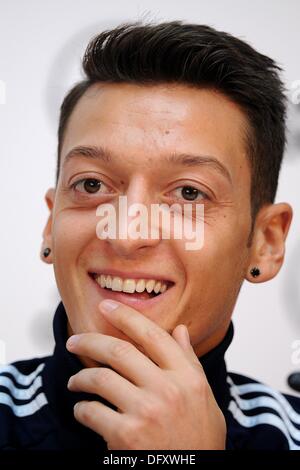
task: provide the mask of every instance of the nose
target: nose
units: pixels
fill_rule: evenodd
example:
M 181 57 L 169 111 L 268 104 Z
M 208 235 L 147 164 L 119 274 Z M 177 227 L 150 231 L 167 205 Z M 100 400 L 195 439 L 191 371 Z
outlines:
M 153 198 L 147 186 L 143 180 L 137 180 L 130 185 L 127 191 L 124 195 L 120 196 L 117 204 L 117 208 L 112 213 L 114 218 L 115 230 L 111 230 L 107 238 L 107 241 L 112 249 L 118 257 L 133 258 L 148 250 L 157 246 L 161 240 L 161 233 L 159 227 L 153 224 L 151 217 L 151 205 L 153 202 Z M 109 233 L 109 226 L 107 229 Z

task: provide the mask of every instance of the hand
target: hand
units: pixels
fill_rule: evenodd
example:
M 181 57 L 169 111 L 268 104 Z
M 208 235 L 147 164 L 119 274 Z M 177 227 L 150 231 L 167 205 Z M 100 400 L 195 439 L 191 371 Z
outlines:
M 67 342 L 67 349 L 75 354 L 88 357 L 113 368 L 99 367 L 85 368 L 70 378 L 68 388 L 73 391 L 82 391 L 99 395 L 117 407 L 117 411 L 97 401 L 78 402 L 74 408 L 74 416 L 81 423 L 102 436 L 110 450 L 123 450 L 140 449 L 149 450 L 164 449 L 168 450 L 211 449 L 225 449 L 226 426 L 224 417 L 216 402 L 201 365 L 190 343 L 188 331 L 184 325 L 178 325 L 173 331 L 171 335 L 149 319 L 134 309 L 116 302 L 117 308 L 111 311 L 104 311 L 104 303 L 99 305 L 105 319 L 144 349 L 145 354 L 132 344 L 121 339 L 98 333 L 85 333 L 73 336 Z

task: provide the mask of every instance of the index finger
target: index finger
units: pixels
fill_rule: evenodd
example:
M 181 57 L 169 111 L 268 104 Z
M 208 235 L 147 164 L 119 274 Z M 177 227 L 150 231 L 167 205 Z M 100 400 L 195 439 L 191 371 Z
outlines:
M 120 330 L 137 343 L 142 346 L 146 354 L 153 361 L 161 368 L 166 369 L 177 369 L 181 367 L 186 367 L 187 363 L 187 359 L 183 351 L 176 341 L 168 332 L 133 308 L 115 301 L 105 299 L 99 304 L 99 308 L 107 320 L 114 326 Z M 109 308 L 109 304 L 113 308 Z

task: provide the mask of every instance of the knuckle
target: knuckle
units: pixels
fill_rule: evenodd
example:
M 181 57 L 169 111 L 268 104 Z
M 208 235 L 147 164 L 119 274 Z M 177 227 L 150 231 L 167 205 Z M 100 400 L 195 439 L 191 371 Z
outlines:
M 158 418 L 161 414 L 161 406 L 157 402 L 148 400 L 141 404 L 141 405 L 139 409 L 139 415 L 141 419 L 142 417 L 142 421 L 151 422 Z
M 126 442 L 125 443 L 125 447 L 123 447 L 127 450 L 134 450 L 138 449 L 138 439 L 136 436 L 129 439 L 128 438 Z
M 106 368 L 99 368 L 96 372 L 94 376 L 94 381 L 95 385 L 99 385 L 104 384 L 110 380 L 112 376 L 113 372 L 110 369 Z
M 158 340 L 163 339 L 169 336 L 168 332 L 163 329 L 156 326 L 152 326 L 154 327 L 149 327 L 146 331 L 147 336 L 152 340 Z
M 203 395 L 207 393 L 209 389 L 208 384 L 203 378 L 200 374 L 193 374 L 190 378 L 190 387 L 192 391 L 193 392 L 198 394 Z
M 164 397 L 167 402 L 171 405 L 179 406 L 180 404 L 183 400 L 183 391 L 176 384 L 172 383 L 171 383 L 164 387 Z
M 118 360 L 122 359 L 123 357 L 127 357 L 128 354 L 131 354 L 134 348 L 131 344 L 125 341 L 120 340 L 113 344 L 111 352 L 113 357 Z
M 117 432 L 117 442 L 119 442 L 120 443 L 122 448 L 127 450 L 133 450 L 137 448 L 138 428 L 137 424 L 134 424 L 136 423 L 130 421 L 125 424 Z
M 92 402 L 86 402 L 80 404 L 79 408 L 75 409 L 75 415 L 79 416 L 79 417 L 87 423 L 90 423 L 94 414 L 94 403 Z

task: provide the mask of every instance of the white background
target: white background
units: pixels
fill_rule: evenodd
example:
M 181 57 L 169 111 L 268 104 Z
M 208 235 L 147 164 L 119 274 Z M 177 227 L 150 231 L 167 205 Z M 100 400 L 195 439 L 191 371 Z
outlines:
M 0 79 L 6 84 L 6 103 L 0 105 L 0 186 L 1 210 L 0 251 L 1 255 L 0 274 L 1 297 L 0 314 L 0 337 L 2 356 L 4 343 L 7 361 L 49 354 L 53 348 L 52 317 L 59 298 L 56 288 L 52 268 L 39 261 L 41 234 L 48 212 L 43 198 L 46 189 L 54 184 L 56 152 L 56 131 L 59 105 L 65 93 L 80 76 L 80 59 L 90 37 L 104 28 L 126 21 L 133 21 L 145 17 L 152 20 L 178 19 L 207 24 L 229 32 L 249 42 L 260 51 L 277 60 L 285 70 L 283 76 L 287 87 L 300 78 L 300 3 L 296 0 L 281 1 L 269 0 L 236 1 L 224 0 L 149 1 L 49 0 L 0 0 Z M 234 314 L 235 338 L 227 356 L 229 369 L 249 375 L 284 391 L 290 391 L 286 385 L 287 374 L 300 368 L 292 362 L 293 342 L 300 339 L 300 285 L 299 276 L 300 254 L 299 228 L 300 190 L 299 186 L 300 166 L 300 148 L 295 145 L 297 131 L 299 140 L 300 129 L 298 108 L 295 104 L 290 111 L 290 141 L 282 171 L 277 200 L 290 202 L 294 208 L 294 219 L 287 245 L 286 262 L 278 276 L 268 283 L 256 285 L 244 283 Z

